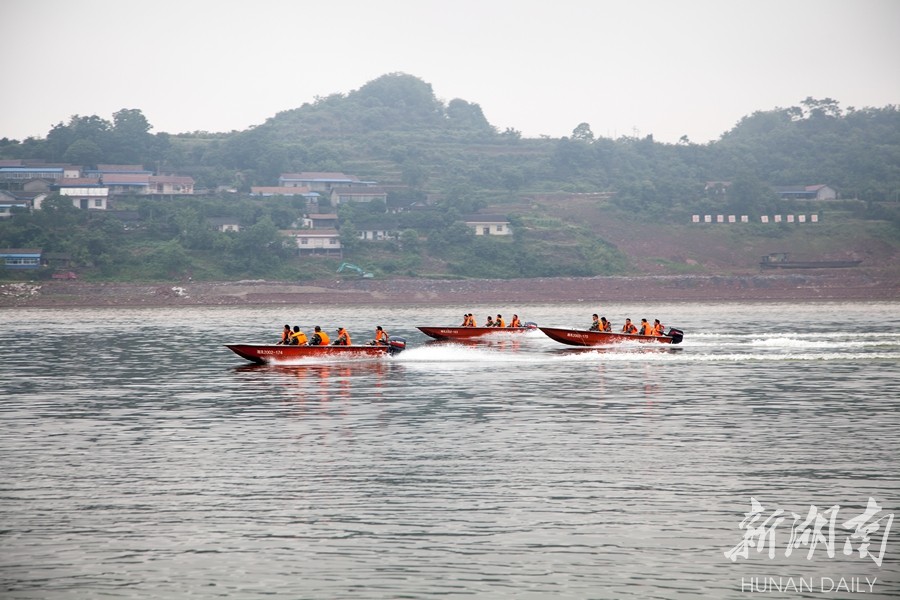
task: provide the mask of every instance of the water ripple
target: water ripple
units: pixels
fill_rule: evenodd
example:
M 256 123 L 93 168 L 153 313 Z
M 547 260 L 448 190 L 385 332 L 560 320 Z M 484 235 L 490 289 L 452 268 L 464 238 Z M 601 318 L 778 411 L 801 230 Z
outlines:
M 870 496 L 896 514 L 900 461 L 895 446 L 900 424 L 900 313 L 897 303 L 816 305 L 624 305 L 602 307 L 606 315 L 656 315 L 685 327 L 686 341 L 675 349 L 626 344 L 600 349 L 567 349 L 538 334 L 466 345 L 433 343 L 407 324 L 455 322 L 460 307 L 302 308 L 302 325 L 341 323 L 363 338 L 375 319 L 409 340 L 409 349 L 395 359 L 252 367 L 208 339 L 213 330 L 226 341 L 275 339 L 291 308 L 63 311 L 14 310 L 0 329 L 0 358 L 16 372 L 4 372 L 0 402 L 0 444 L 5 476 L 0 482 L 0 586 L 4 598 L 171 597 L 393 598 L 456 595 L 527 598 L 746 598 L 741 581 L 751 577 L 878 577 L 881 595 L 900 587 L 900 568 L 894 542 L 881 567 L 857 557 L 784 557 L 788 528 L 775 559 L 756 553 L 734 564 L 723 555 L 743 539 L 739 525 L 754 498 L 771 511 L 806 513 L 810 506 L 841 505 L 841 516 L 862 513 Z M 517 310 L 544 325 L 584 324 L 591 307 L 532 305 Z M 45 344 L 32 344 L 35 329 L 49 329 Z M 497 313 L 496 307 L 475 307 L 476 314 Z

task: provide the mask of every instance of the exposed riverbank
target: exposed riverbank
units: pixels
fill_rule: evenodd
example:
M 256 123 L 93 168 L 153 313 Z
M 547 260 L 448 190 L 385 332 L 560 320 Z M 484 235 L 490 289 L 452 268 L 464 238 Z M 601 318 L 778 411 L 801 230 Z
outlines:
M 387 303 L 423 304 L 534 303 L 584 301 L 588 302 L 749 301 L 900 300 L 900 278 L 894 271 L 838 270 L 737 275 L 658 276 L 512 279 L 508 280 L 441 280 L 414 278 L 341 280 L 335 279 L 304 282 L 262 281 L 159 283 L 95 283 L 79 281 L 57 281 L 6 283 L 0 284 L 0 308 L 23 307 L 71 307 L 225 305 L 323 304 L 342 305 L 375 305 Z

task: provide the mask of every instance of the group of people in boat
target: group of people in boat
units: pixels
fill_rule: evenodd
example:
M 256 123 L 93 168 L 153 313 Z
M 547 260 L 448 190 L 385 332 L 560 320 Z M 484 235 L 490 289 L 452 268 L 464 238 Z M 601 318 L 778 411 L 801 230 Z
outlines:
M 333 342 L 327 333 L 322 330 L 320 326 L 315 326 L 312 336 L 308 338 L 298 325 L 293 327 L 285 323 L 278 345 L 297 345 L 320 346 L 334 345 L 339 346 L 343 345 L 348 346 L 353 344 L 350 334 L 346 328 L 338 326 Z M 380 325 L 376 327 L 374 338 L 367 343 L 370 345 L 389 345 L 389 334 Z
M 630 318 L 626 318 L 624 324 L 618 333 L 654 336 L 661 336 L 665 335 L 665 326 L 656 318 L 652 324 L 645 318 L 641 319 L 641 323 L 638 327 L 632 322 Z M 613 324 L 604 317 L 599 317 L 596 313 L 592 315 L 592 323 L 588 331 L 613 332 Z
M 488 314 L 484 327 L 498 327 L 502 328 L 509 327 L 521 327 L 523 326 L 517 314 L 513 315 L 508 325 L 502 315 L 498 313 L 495 318 Z M 465 313 L 461 327 L 478 327 L 475 317 L 472 313 Z

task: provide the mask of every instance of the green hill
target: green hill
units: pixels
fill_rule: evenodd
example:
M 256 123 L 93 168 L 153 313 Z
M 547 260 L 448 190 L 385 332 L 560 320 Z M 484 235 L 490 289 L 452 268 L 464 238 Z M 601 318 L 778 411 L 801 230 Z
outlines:
M 170 200 L 121 198 L 116 206 L 140 213 L 140 225 L 127 227 L 111 215 L 79 214 L 58 203 L 42 215 L 17 214 L 0 224 L 0 247 L 34 247 L 71 254 L 86 277 L 117 279 L 164 279 L 186 275 L 207 279 L 253 277 L 311 278 L 333 273 L 338 258 L 300 258 L 276 233 L 296 226 L 306 207 L 297 199 L 248 197 L 250 186 L 275 186 L 281 173 L 311 171 L 343 172 L 390 188 L 387 206 L 340 207 L 343 258 L 384 276 L 396 275 L 473 277 L 572 276 L 641 273 L 730 272 L 756 268 L 760 255 L 781 250 L 809 256 L 858 256 L 870 265 L 894 263 L 900 239 L 900 116 L 896 106 L 843 110 L 835 100 L 806 98 L 798 106 L 755 112 L 710 144 L 658 144 L 651 137 L 596 138 L 587 123 L 580 123 L 567 138 L 525 139 L 516 130 L 499 131 L 486 120 L 478 104 L 461 99 L 439 102 L 429 84 L 410 75 L 389 73 L 347 94 L 332 95 L 278 114 L 250 130 L 226 133 L 153 134 L 139 110 L 119 111 L 113 124 L 96 117 L 75 117 L 40 140 L 0 140 L 0 157 L 61 161 L 91 158 L 93 163 L 143 163 L 169 173 L 191 175 L 208 195 Z M 505 238 L 476 236 L 462 224 L 463 216 L 481 211 L 508 216 L 515 235 Z M 815 203 L 780 199 L 772 186 L 826 184 L 838 191 L 839 200 Z M 383 242 L 357 241 L 355 231 L 376 221 L 398 232 L 395 239 Z M 208 217 L 238 216 L 244 228 L 240 234 L 222 234 L 208 229 Z M 762 215 L 816 214 L 819 223 L 761 224 Z M 747 215 L 748 224 L 694 224 L 692 215 Z M 233 187 L 238 194 L 211 191 Z

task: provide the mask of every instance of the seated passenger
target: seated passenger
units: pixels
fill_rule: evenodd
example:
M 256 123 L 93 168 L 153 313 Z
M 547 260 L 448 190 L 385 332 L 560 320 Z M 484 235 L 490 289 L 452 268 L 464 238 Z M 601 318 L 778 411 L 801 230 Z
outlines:
M 626 318 L 625 323 L 622 328 L 620 332 L 628 334 L 633 334 L 637 332 L 637 328 L 635 326 L 631 321 L 630 318 Z
M 370 343 L 370 345 L 388 345 L 389 341 L 389 335 L 380 325 L 376 327 L 375 337 Z
M 651 335 L 652 327 L 646 318 L 643 318 L 637 332 L 641 335 Z
M 305 333 L 300 330 L 299 326 L 294 326 L 291 335 L 288 345 L 302 345 L 307 343 L 307 337 Z
M 309 346 L 328 345 L 330 341 L 329 336 L 323 331 L 322 331 L 320 326 L 315 326 L 314 330 L 314 334 L 308 344 Z
M 521 323 L 517 314 L 514 314 L 508 326 L 509 327 L 522 327 Z
M 339 327 L 337 330 L 338 336 L 336 340 L 331 345 L 351 345 L 351 339 L 350 335 L 345 328 Z
M 599 318 L 597 314 L 592 314 L 592 323 L 588 331 L 601 331 L 601 324 Z

